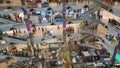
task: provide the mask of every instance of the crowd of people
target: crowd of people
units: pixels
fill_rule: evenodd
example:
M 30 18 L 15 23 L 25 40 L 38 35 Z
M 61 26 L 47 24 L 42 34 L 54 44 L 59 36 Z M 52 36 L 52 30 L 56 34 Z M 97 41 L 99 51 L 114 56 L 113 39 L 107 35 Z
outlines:
M 12 56 L 25 57 L 29 57 L 29 56 L 28 52 L 24 49 L 22 49 L 18 50 L 17 47 L 10 45 L 12 46 L 10 46 L 7 48 L 2 49 L 0 50 L 0 54 L 5 55 Z
M 9 20 L 19 22 L 17 23 L 22 23 L 24 19 L 23 18 L 23 17 L 16 13 L 12 15 L 7 14 L 9 15 L 4 14 L 6 15 L 0 15 L 1 18 L 4 18 Z

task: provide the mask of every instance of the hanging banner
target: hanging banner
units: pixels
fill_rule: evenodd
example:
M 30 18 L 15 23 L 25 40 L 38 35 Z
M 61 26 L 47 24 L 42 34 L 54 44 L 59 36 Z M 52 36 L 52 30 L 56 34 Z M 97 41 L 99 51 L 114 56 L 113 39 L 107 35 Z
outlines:
M 63 23 L 63 29 L 66 29 L 66 20 L 64 18 Z
M 30 28 L 30 22 L 25 22 L 26 28 L 28 33 L 30 33 L 31 29 Z

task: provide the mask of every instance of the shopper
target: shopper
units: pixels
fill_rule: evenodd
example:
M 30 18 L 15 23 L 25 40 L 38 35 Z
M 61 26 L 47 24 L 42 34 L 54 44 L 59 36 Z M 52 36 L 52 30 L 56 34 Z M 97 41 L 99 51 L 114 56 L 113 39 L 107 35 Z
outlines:
M 18 32 L 21 34 L 21 30 L 19 28 Z
M 42 32 L 44 32 L 44 28 L 42 26 L 41 30 L 42 28 Z
M 63 0 L 58 0 L 59 7 L 61 5 L 62 1 Z
M 50 36 L 53 36 L 53 30 L 51 28 L 49 31 Z
M 79 17 L 79 14 L 77 12 L 76 14 L 76 18 L 78 21 Z
M 38 27 L 38 30 L 40 30 L 40 27 Z
M 57 29 L 60 29 L 60 26 L 58 25 Z
M 16 33 L 13 29 L 13 37 L 14 35 L 15 37 Z
M 113 38 L 111 40 L 111 44 L 114 45 L 115 45 L 116 37 L 115 39 L 114 35 L 110 38 Z
M 15 30 L 16 34 L 18 34 L 18 30 L 16 28 Z

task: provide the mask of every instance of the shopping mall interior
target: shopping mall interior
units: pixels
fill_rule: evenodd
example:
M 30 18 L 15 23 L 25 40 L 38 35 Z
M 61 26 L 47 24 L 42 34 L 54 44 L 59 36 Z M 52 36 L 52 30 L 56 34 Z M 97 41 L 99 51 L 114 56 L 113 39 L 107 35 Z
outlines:
M 0 68 L 120 68 L 120 0 L 0 0 Z

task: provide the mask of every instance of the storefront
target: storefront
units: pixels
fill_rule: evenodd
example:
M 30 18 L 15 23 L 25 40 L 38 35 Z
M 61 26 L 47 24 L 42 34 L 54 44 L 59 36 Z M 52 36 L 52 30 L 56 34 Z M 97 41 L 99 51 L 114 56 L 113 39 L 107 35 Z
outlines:
M 57 2 L 59 0 L 48 0 L 48 2 Z
M 37 3 L 36 5 L 37 1 L 38 0 L 26 0 L 26 3 L 27 7 L 35 7 L 33 8 L 37 7 Z
M 79 0 L 66 0 L 66 2 L 77 2 Z
M 50 2 L 54 2 L 61 1 L 63 0 L 47 0 Z M 78 0 L 66 0 L 66 2 L 74 2 L 72 1 L 76 2 Z

